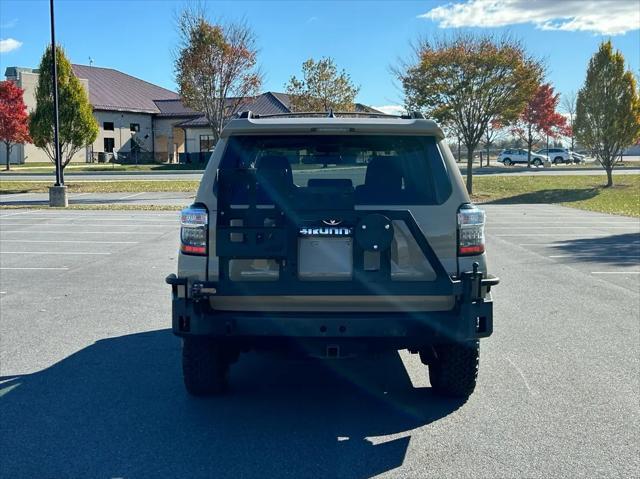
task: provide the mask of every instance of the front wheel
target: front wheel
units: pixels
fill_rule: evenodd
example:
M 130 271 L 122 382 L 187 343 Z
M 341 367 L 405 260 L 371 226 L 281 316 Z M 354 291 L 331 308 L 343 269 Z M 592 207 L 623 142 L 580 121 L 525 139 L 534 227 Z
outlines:
M 188 393 L 195 396 L 206 396 L 222 393 L 226 387 L 230 360 L 221 347 L 213 341 L 206 338 L 184 338 L 182 350 L 182 363 L 184 384 Z
M 538 158 L 537 158 L 533 160 L 532 164 L 535 166 L 540 166 L 542 165 L 542 161 Z
M 434 357 L 429 363 L 429 377 L 433 389 L 437 394 L 450 397 L 467 398 L 472 394 L 475 388 L 479 366 L 479 340 L 433 346 Z
M 511 166 L 512 164 L 512 163 L 511 159 L 507 158 L 503 160 L 503 164 L 506 166 Z

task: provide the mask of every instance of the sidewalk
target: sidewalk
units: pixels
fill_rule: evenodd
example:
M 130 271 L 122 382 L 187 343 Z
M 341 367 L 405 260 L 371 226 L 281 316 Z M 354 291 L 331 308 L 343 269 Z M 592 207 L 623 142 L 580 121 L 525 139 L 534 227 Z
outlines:
M 194 194 L 185 192 L 156 192 L 152 193 L 144 192 L 136 193 L 73 193 L 69 195 L 69 205 L 100 205 L 104 204 L 115 205 L 141 205 L 186 206 L 192 202 L 194 198 Z M 17 194 L 0 194 L 0 206 L 30 206 L 47 205 L 49 201 L 49 197 L 48 193 L 21 193 Z

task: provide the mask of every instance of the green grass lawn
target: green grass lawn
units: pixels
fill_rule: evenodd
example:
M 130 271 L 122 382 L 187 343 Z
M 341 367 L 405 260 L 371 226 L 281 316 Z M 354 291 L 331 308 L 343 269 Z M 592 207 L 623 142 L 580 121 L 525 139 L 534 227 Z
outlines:
M 614 186 L 608 189 L 603 186 L 606 180 L 605 175 L 573 176 L 478 176 L 474 178 L 474 201 L 484 203 L 519 204 L 549 203 L 607 213 L 640 217 L 640 175 L 614 175 Z M 199 181 L 156 181 L 148 180 L 104 181 L 67 182 L 68 191 L 72 193 L 113 192 L 131 193 L 142 192 L 197 192 Z M 0 181 L 0 193 L 46 193 L 53 182 L 39 182 L 13 181 L 5 178 Z
M 614 186 L 610 188 L 605 188 L 606 177 L 602 175 L 576 176 L 494 176 L 478 177 L 474 178 L 474 201 L 483 203 L 524 204 L 549 203 L 600 212 L 640 217 L 640 175 L 618 175 L 614 174 Z

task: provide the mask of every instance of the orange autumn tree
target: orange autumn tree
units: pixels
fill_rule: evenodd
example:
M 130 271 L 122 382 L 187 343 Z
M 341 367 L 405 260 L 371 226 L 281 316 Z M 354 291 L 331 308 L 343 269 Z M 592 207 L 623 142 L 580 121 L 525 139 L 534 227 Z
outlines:
M 181 41 L 175 63 L 176 79 L 181 97 L 185 105 L 204 114 L 212 130 L 214 141 L 218 140 L 223 127 L 227 120 L 238 112 L 247 99 L 257 94 L 262 82 L 262 76 L 257 67 L 257 50 L 254 32 L 244 23 L 226 23 L 212 24 L 206 18 L 204 12 L 194 9 L 186 9 L 180 16 L 178 25 Z
M 507 123 L 517 118 L 533 95 L 542 78 L 543 64 L 528 54 L 521 43 L 506 36 L 501 38 L 488 35 L 477 35 L 470 33 L 459 33 L 449 37 L 440 37 L 432 41 L 423 40 L 415 48 L 415 60 L 394 69 L 402 84 L 405 95 L 406 110 L 418 110 L 459 132 L 467 151 L 467 191 L 472 194 L 473 156 L 492 121 Z
M 0 141 L 4 142 L 6 150 L 6 170 L 10 170 L 10 155 L 14 145 L 26 143 L 31 141 L 29 134 L 27 108 L 24 102 L 23 97 L 24 90 L 20 88 L 11 81 L 2 81 L 0 84 Z
M 527 144 L 528 155 L 527 164 L 529 167 L 531 163 L 531 152 L 534 145 L 542 140 L 543 136 L 547 135 L 554 138 L 569 132 L 566 122 L 566 118 L 555 110 L 559 102 L 560 95 L 554 93 L 553 87 L 548 84 L 543 84 L 538 87 L 533 98 L 529 101 L 521 114 L 511 126 L 511 132 Z

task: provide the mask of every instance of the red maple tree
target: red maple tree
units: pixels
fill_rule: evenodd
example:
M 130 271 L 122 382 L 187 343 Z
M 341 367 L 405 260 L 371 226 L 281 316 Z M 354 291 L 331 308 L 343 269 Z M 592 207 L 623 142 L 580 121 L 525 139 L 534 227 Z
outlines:
M 533 145 L 541 141 L 542 137 L 546 135 L 553 138 L 566 135 L 568 131 L 565 117 L 556 111 L 560 98 L 560 94 L 555 94 L 552 86 L 548 84 L 541 84 L 532 99 L 528 103 L 524 110 L 519 117 L 511 126 L 511 132 L 520 138 L 527 144 L 528 154 L 528 165 L 530 165 L 531 159 L 531 152 Z
M 24 102 L 23 97 L 24 90 L 20 88 L 11 81 L 0 81 L 0 141 L 5 142 L 6 152 L 6 170 L 10 170 L 10 155 L 14 145 L 31 141 L 29 134 L 27 108 Z

